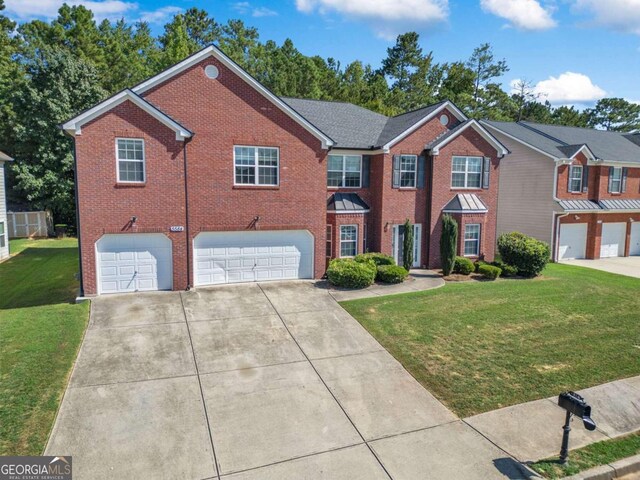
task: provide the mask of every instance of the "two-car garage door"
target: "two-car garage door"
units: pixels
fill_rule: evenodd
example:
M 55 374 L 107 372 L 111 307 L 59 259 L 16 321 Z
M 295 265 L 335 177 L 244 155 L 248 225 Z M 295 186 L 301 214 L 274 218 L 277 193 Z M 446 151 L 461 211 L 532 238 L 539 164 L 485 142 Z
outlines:
M 313 278 L 313 236 L 306 230 L 289 230 L 283 231 L 205 232 L 198 234 L 194 241 L 194 270 L 195 285 L 199 286 L 216 284 L 290 279 Z
M 561 225 L 560 232 L 559 259 L 563 260 L 578 259 L 585 258 L 587 239 L 587 223 L 580 223 L 578 224 L 567 224 Z M 624 256 L 625 251 L 626 233 L 627 225 L 623 222 L 607 222 L 602 224 L 600 248 L 600 258 L 619 257 Z M 630 255 L 640 254 L 640 248 L 638 248 L 638 252 L 634 254 L 634 227 L 638 233 L 636 243 L 640 244 L 640 229 L 634 224 L 632 228 L 630 251 Z

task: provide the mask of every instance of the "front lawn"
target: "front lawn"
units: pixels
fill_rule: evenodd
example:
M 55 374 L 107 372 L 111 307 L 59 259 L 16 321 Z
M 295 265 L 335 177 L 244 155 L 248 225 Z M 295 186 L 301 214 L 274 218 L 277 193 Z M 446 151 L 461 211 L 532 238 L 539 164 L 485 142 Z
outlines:
M 459 415 L 464 417 L 510 405 L 555 395 L 567 389 L 576 390 L 618 379 L 640 374 L 640 280 L 585 268 L 550 263 L 540 278 L 529 280 L 501 280 L 493 282 L 467 282 L 447 285 L 437 290 L 343 302 L 343 306 L 430 391 Z
M 88 303 L 75 305 L 78 285 L 75 275 L 78 270 L 77 240 L 73 239 L 56 240 L 18 240 L 10 242 L 12 258 L 0 264 L 0 455 L 41 455 L 43 450 L 88 320 Z

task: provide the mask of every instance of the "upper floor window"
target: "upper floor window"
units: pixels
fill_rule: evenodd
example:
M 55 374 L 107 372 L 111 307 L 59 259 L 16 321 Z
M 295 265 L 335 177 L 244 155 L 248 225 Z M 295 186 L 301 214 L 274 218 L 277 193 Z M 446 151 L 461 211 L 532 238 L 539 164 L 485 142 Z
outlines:
M 482 184 L 482 167 L 483 157 L 468 157 L 454 156 L 452 160 L 452 188 L 481 188 Z
M 416 187 L 417 157 L 416 155 L 401 155 L 400 164 L 400 187 Z
M 610 193 L 622 193 L 623 173 L 623 167 L 611 167 L 610 172 L 609 189 Z
M 570 167 L 569 191 L 573 193 L 577 193 L 582 192 L 583 166 L 581 165 L 575 165 Z
M 118 182 L 137 183 L 145 183 L 145 158 L 144 141 L 141 139 L 131 139 L 119 138 L 116 140 L 117 160 L 117 170 Z
M 235 179 L 235 185 L 256 185 L 277 186 L 279 182 L 279 149 L 274 147 L 234 146 L 234 153 Z
M 362 166 L 362 157 L 359 155 L 329 155 L 328 161 L 327 182 L 327 186 L 332 187 L 342 187 L 361 188 Z

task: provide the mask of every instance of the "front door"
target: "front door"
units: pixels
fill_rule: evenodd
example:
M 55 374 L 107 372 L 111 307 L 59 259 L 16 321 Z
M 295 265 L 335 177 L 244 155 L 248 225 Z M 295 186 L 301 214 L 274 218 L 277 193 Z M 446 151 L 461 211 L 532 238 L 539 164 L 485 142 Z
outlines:
M 403 265 L 403 260 L 404 234 L 405 229 L 404 225 L 394 225 L 392 235 L 392 250 L 394 259 L 398 265 Z M 421 251 L 421 224 L 413 224 L 414 238 L 413 267 L 420 267 L 421 263 L 420 253 Z

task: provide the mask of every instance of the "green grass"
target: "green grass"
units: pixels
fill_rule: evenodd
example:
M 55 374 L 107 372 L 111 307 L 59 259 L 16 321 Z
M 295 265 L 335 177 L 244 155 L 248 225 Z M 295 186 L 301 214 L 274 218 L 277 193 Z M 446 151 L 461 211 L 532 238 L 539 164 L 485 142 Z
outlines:
M 78 271 L 77 241 L 73 239 L 57 240 L 18 240 L 9 242 L 12 258 L 0 264 L 0 455 L 41 455 L 88 321 L 88 304 L 73 304 L 79 286 L 74 274 Z
M 640 453 L 640 432 L 627 436 L 595 443 L 583 448 L 577 449 L 570 452 L 568 463 L 564 466 L 559 464 L 557 459 L 549 459 L 536 462 L 530 465 L 531 468 L 545 477 L 554 479 L 576 474 L 580 472 L 597 466 L 609 464 L 618 460 L 628 457 L 636 455 Z
M 555 395 L 566 389 L 576 390 L 640 373 L 640 280 L 584 268 L 550 263 L 540 278 L 529 280 L 500 280 L 493 282 L 474 281 L 448 284 L 442 288 L 429 291 L 344 302 L 343 306 L 430 391 L 462 417 L 514 404 Z

